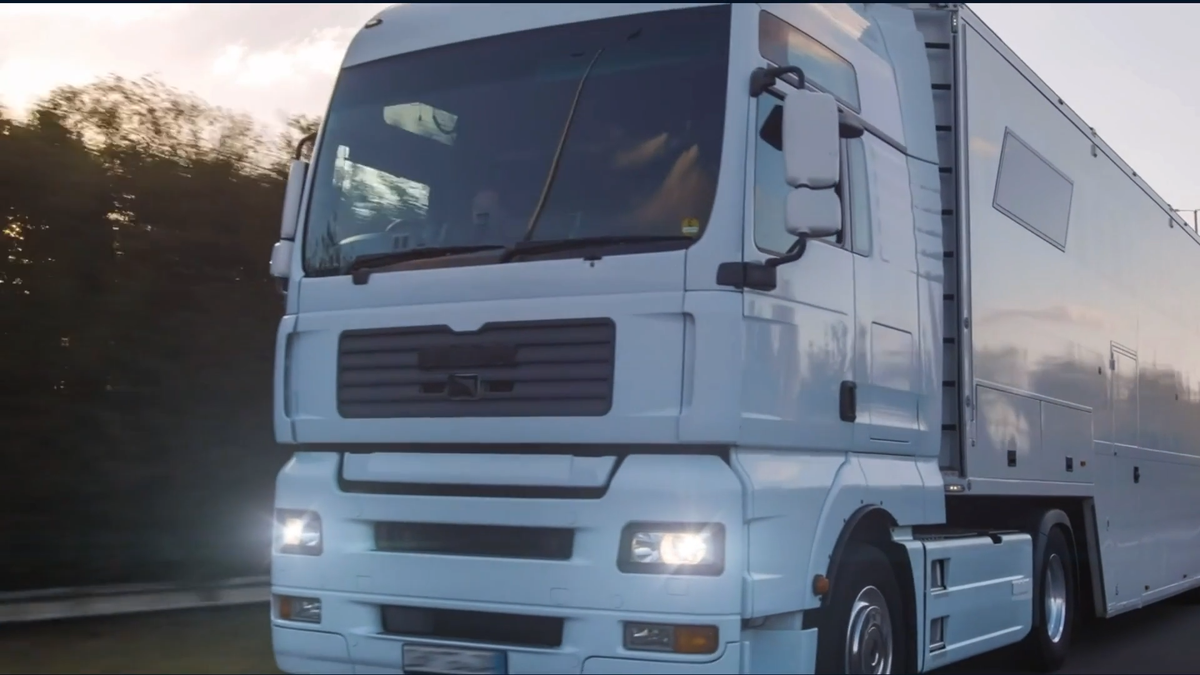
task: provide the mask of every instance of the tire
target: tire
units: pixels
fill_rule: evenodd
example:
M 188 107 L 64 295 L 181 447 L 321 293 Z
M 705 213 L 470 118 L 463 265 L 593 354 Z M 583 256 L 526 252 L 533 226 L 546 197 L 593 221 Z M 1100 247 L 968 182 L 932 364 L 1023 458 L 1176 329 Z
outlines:
M 817 667 L 818 674 L 901 673 L 908 668 L 909 634 L 899 586 L 892 567 L 884 553 L 874 546 L 860 543 L 850 543 L 845 550 L 832 587 L 824 619 L 819 625 Z M 854 646 L 858 646 L 856 658 L 851 652 Z
M 1063 666 L 1069 651 L 1076 615 L 1076 580 L 1072 549 L 1062 527 L 1053 527 L 1048 534 L 1045 546 L 1035 569 L 1040 569 L 1042 577 L 1034 601 L 1034 626 L 1023 644 L 1029 667 L 1037 672 L 1055 672 Z

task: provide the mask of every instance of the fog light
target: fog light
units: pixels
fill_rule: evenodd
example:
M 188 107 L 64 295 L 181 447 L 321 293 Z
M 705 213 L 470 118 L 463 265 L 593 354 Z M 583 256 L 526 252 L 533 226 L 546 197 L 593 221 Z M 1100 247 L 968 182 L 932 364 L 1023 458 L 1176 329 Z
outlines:
M 700 625 L 673 625 L 634 623 L 625 623 L 624 648 L 633 651 L 646 651 L 669 652 L 683 654 L 712 654 L 718 650 L 718 630 L 716 626 Z
M 299 622 L 312 623 L 321 623 L 321 599 L 287 596 L 276 596 L 277 602 L 277 611 L 280 619 Z

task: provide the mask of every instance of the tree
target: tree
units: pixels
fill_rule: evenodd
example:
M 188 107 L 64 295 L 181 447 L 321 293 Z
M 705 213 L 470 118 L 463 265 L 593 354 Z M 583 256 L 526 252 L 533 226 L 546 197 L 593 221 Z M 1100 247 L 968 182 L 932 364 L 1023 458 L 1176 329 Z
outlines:
M 59 88 L 40 101 L 23 121 L 0 110 L 0 333 L 6 347 L 0 360 L 0 429 L 16 468 L 0 476 L 0 502 L 5 510 L 3 533 L 18 555 L 4 560 L 4 588 L 151 580 L 185 576 L 253 573 L 264 560 L 274 476 L 287 454 L 274 445 L 271 428 L 271 390 L 274 336 L 281 305 L 264 264 L 277 232 L 290 141 L 319 125 L 316 119 L 295 115 L 280 136 L 271 142 L 250 118 L 217 107 L 151 79 L 107 77 L 88 86 Z

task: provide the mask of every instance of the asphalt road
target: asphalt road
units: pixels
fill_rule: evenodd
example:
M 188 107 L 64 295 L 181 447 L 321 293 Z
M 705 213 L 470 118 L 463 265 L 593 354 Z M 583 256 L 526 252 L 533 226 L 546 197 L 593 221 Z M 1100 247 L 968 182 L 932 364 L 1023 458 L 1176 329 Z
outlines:
M 37 625 L 0 627 L 0 674 L 71 673 L 222 673 L 273 674 L 267 610 L 262 604 L 239 607 L 185 611 L 88 620 L 54 622 Z M 1135 674 L 1200 673 L 1200 606 L 1170 602 L 1106 621 L 1095 621 L 1079 627 L 1073 653 L 1062 673 L 1131 675 Z M 1024 673 L 1013 656 L 1002 652 L 945 668 L 939 673 Z

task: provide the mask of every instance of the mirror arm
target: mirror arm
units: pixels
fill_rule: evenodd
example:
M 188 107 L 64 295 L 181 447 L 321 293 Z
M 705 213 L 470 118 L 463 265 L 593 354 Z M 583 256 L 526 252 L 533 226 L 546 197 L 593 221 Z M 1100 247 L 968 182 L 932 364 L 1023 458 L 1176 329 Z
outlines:
M 865 133 L 865 128 L 862 123 L 844 110 L 839 108 L 839 113 L 838 117 L 839 127 L 839 136 L 844 139 L 854 139 L 861 138 Z
M 766 260 L 765 263 L 768 267 L 777 267 L 797 261 L 802 258 L 807 249 L 808 241 L 808 234 L 801 234 L 783 255 Z
M 306 145 L 311 142 L 315 142 L 317 136 L 317 132 L 311 132 L 300 139 L 296 144 L 293 155 L 293 159 L 299 161 L 303 159 L 303 150 Z
M 791 65 L 787 66 L 759 67 L 752 71 L 750 79 L 750 96 L 755 99 L 775 84 L 780 76 L 788 74 L 795 75 L 798 80 L 797 89 L 804 89 L 806 80 L 803 70 L 796 66 Z
M 800 259 L 807 249 L 808 235 L 800 235 L 784 255 L 757 262 L 731 262 L 721 263 L 717 270 L 716 281 L 718 285 L 734 288 L 739 290 L 750 289 L 767 292 L 775 290 L 777 286 L 777 268 Z

